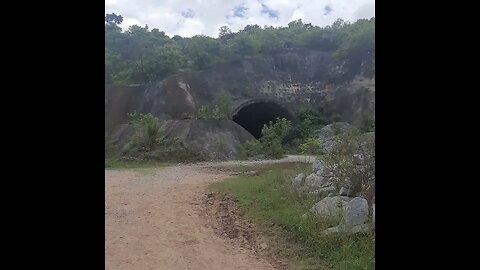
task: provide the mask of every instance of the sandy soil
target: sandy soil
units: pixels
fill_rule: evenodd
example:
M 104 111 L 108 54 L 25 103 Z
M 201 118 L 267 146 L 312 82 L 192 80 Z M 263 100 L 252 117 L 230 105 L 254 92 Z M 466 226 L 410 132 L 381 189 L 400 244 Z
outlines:
M 255 235 L 247 230 L 243 233 L 232 227 L 241 225 L 246 228 L 251 227 L 225 214 L 225 204 L 212 202 L 211 197 L 207 189 L 209 183 L 224 179 L 230 175 L 223 170 L 213 169 L 225 166 L 234 166 L 273 162 L 281 162 L 304 161 L 304 157 L 290 156 L 282 160 L 271 161 L 205 163 L 190 165 L 175 166 L 144 170 L 105 170 L 105 269 L 213 269 L 279 269 L 278 265 L 258 251 L 264 248 L 264 244 L 257 241 Z M 231 241 L 231 238 L 242 238 L 241 241 Z M 217 211 L 208 206 L 215 205 Z

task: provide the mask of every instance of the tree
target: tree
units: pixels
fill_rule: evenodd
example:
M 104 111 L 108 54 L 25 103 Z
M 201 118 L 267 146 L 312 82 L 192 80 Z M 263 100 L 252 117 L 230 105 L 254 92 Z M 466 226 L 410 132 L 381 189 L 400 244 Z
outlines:
M 315 137 L 309 137 L 311 138 L 307 138 L 299 147 L 299 148 L 301 152 L 305 157 L 306 162 L 307 160 L 306 156 L 309 155 L 316 155 L 320 154 L 321 150 L 321 140 Z
M 123 17 L 114 13 L 105 15 L 105 79 L 107 83 L 143 83 L 155 80 L 159 80 L 180 69 L 206 69 L 218 63 L 241 59 L 245 56 L 261 57 L 280 52 L 286 48 L 308 48 L 313 50 L 330 51 L 335 51 L 338 58 L 346 63 L 344 67 L 348 76 L 357 73 L 359 67 L 364 66 L 366 72 L 372 66 L 375 52 L 375 19 L 359 20 L 352 24 L 339 19 L 329 26 L 321 27 L 303 23 L 301 19 L 289 23 L 287 27 L 281 27 L 248 25 L 238 32 L 234 32 L 227 26 L 222 26 L 219 30 L 219 37 L 215 38 L 199 35 L 189 38 L 184 38 L 177 35 L 171 38 L 162 31 L 155 28 L 151 30 L 147 25 L 143 27 L 134 24 L 124 33 L 119 26 L 123 21 Z
M 336 52 L 336 56 L 341 59 L 346 60 L 347 64 L 346 67 L 350 70 L 349 74 L 354 74 L 359 72 L 362 65 L 364 63 L 371 65 L 375 55 L 375 21 L 374 20 L 360 20 L 353 24 L 345 26 L 345 27 L 342 33 L 342 41 Z
M 221 43 L 217 40 L 206 36 L 198 35 L 189 39 L 185 44 L 183 51 L 184 55 L 186 55 L 188 59 L 191 59 L 190 63 L 186 63 L 191 67 L 198 69 L 204 69 L 218 62 L 222 54 L 221 47 L 222 49 Z
M 229 35 L 233 33 L 232 32 L 229 28 L 228 26 L 222 26 L 219 30 L 219 37 L 220 39 L 224 38 L 224 37 Z
M 233 33 L 228 27 L 229 26 L 222 26 L 219 30 L 219 39 L 222 43 L 226 43 L 230 41 L 231 40 L 235 39 L 237 33 Z
M 267 157 L 278 158 L 282 157 L 284 153 L 284 148 L 283 150 L 282 143 L 284 139 L 285 139 L 291 128 L 291 122 L 284 118 L 277 118 L 275 122 L 270 121 L 269 123 L 264 125 L 261 132 L 262 136 L 260 139 L 263 151 Z
M 174 44 L 167 44 L 161 47 L 157 47 L 149 53 L 143 63 L 143 70 L 148 81 L 154 81 L 155 79 L 162 78 L 176 71 L 181 68 L 184 64 L 184 57 L 182 56 L 181 49 L 178 45 Z
M 108 32 L 121 32 L 121 28 L 118 25 L 122 23 L 123 22 L 123 18 L 121 15 L 117 15 L 114 13 L 110 13 L 112 14 L 106 14 L 105 17 L 105 31 Z
M 228 91 L 220 94 L 216 95 L 212 104 L 212 110 L 207 106 L 201 106 L 197 113 L 197 118 L 200 119 L 217 119 L 215 120 L 231 119 L 232 102 L 232 98 Z
M 243 30 L 240 30 L 240 32 L 253 32 L 259 30 L 261 30 L 261 27 L 259 25 L 255 24 L 256 25 L 249 25 L 245 26 Z
M 114 14 L 116 13 L 112 13 L 110 14 L 106 14 L 105 18 L 105 22 L 109 23 L 113 23 L 117 25 L 121 24 L 123 21 L 123 16 L 119 15 Z

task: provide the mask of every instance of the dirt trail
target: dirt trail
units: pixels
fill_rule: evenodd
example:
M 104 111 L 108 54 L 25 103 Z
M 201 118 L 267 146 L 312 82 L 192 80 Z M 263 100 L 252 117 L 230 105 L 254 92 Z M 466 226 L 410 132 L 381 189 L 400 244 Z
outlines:
M 211 168 L 274 162 L 288 162 L 304 160 L 304 157 L 291 156 L 279 161 L 236 162 L 207 163 L 159 168 L 151 170 L 105 170 L 105 269 L 133 269 L 137 270 L 150 269 L 212 269 L 275 269 L 270 263 L 251 250 L 245 249 L 219 236 L 208 223 L 203 202 L 209 183 L 225 179 L 229 174 Z

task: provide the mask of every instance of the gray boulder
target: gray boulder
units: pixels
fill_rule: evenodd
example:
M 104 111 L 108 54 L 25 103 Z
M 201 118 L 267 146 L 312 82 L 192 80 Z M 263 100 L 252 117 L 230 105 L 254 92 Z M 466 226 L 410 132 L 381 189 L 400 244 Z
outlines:
M 331 185 L 329 186 L 328 186 L 312 190 L 310 193 L 311 194 L 315 195 L 320 198 L 323 198 L 327 196 L 331 197 L 335 194 L 337 193 L 337 189 L 335 186 Z
M 368 222 L 368 214 L 369 210 L 367 201 L 363 198 L 359 197 L 355 197 L 346 203 L 343 208 L 343 218 L 342 223 L 336 226 L 327 229 L 322 232 L 327 235 L 338 234 L 345 234 L 366 233 L 371 231 L 373 225 Z
M 344 215 L 344 222 L 347 228 L 352 228 L 356 226 L 366 224 L 368 221 L 369 208 L 367 200 L 363 198 L 359 197 L 355 197 L 349 201 L 345 208 Z
M 316 215 L 329 221 L 336 222 L 341 222 L 343 213 L 347 204 L 351 199 L 351 198 L 343 196 L 335 196 L 333 197 L 326 197 L 321 200 L 314 205 L 310 210 L 310 212 Z
M 316 172 L 323 172 L 324 168 L 324 165 L 322 161 L 318 159 L 316 159 L 313 164 L 313 171 Z
M 311 174 L 305 178 L 305 185 L 313 189 L 316 189 L 324 187 L 331 185 L 331 181 L 329 181 L 330 179 L 326 177 L 324 177 L 315 173 L 313 173 Z
M 304 183 L 305 188 L 301 190 L 308 192 L 308 193 L 317 195 L 319 198 L 323 198 L 331 193 L 336 195 L 338 192 L 334 179 L 331 175 L 321 175 L 317 173 L 313 173 L 305 178 Z
M 298 188 L 302 186 L 304 183 L 305 178 L 305 174 L 301 173 L 299 174 L 293 179 L 292 180 L 292 184 L 294 188 Z
M 334 123 L 327 125 L 322 128 L 318 130 L 314 131 L 315 136 L 322 142 L 322 150 L 327 153 L 332 151 L 334 149 L 336 142 L 336 136 L 345 133 L 354 129 L 354 127 L 348 123 L 344 122 L 336 122 L 338 123 Z
M 314 131 L 314 133 L 316 137 L 322 140 L 328 139 L 337 135 L 353 130 L 354 128 L 352 125 L 346 122 L 337 122 L 325 126 L 322 128 L 318 130 Z

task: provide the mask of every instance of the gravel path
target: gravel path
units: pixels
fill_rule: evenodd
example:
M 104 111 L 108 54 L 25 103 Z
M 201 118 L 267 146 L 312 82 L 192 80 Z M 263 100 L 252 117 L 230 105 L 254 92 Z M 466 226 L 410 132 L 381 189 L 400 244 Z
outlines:
M 170 269 L 212 269 L 274 269 L 272 265 L 252 251 L 236 246 L 215 234 L 212 228 L 208 226 L 202 207 L 202 199 L 209 183 L 227 178 L 230 174 L 212 168 L 284 162 L 306 161 L 303 156 L 289 156 L 283 160 L 265 161 L 246 161 L 214 162 L 140 170 L 105 170 L 105 269 Z

